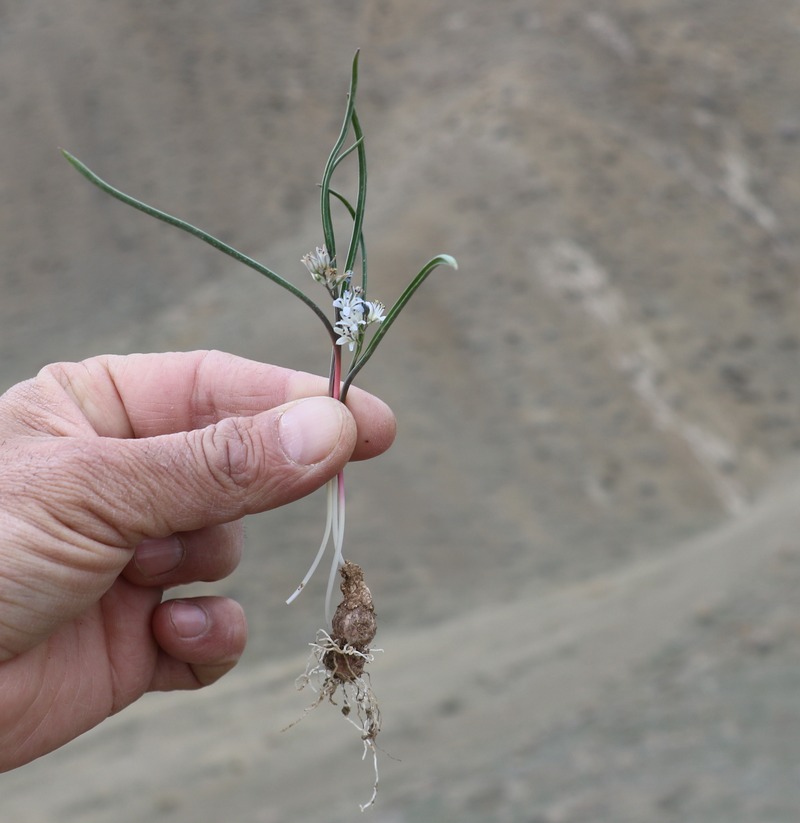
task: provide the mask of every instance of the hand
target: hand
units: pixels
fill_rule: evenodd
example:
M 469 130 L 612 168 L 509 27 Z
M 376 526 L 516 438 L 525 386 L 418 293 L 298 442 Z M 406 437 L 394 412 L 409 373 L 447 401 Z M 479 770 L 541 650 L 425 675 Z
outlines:
M 351 459 L 369 458 L 387 449 L 394 437 L 394 419 L 385 404 L 363 392 L 351 390 L 347 407 L 325 396 L 327 380 L 215 352 L 99 357 L 45 367 L 36 378 L 11 388 L 0 401 L 0 772 L 21 765 L 65 743 L 152 690 L 192 689 L 210 684 L 234 666 L 244 647 L 247 626 L 240 606 L 224 598 L 206 597 L 160 602 L 165 588 L 194 581 L 222 579 L 238 564 L 243 539 L 240 517 L 289 503 L 323 485 Z

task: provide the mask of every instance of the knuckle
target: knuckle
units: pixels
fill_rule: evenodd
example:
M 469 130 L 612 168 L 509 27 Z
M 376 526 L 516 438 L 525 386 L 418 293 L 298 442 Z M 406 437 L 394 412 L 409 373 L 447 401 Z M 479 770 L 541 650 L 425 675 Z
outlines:
M 204 430 L 201 435 L 201 447 L 210 473 L 216 482 L 226 490 L 245 490 L 251 487 L 260 475 L 262 447 L 259 437 L 248 420 L 228 418 Z

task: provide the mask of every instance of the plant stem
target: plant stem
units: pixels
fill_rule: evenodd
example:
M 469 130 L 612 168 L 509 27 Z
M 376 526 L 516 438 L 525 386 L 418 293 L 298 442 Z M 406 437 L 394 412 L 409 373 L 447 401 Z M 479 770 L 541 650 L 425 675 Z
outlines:
M 334 345 L 332 377 L 329 389 L 331 397 L 338 400 L 342 399 L 341 394 L 342 347 L 338 345 Z
M 343 544 L 345 525 L 345 495 L 344 474 L 342 470 L 336 477 L 337 493 L 333 508 L 333 525 L 334 556 L 332 562 L 326 591 L 325 606 L 326 623 L 330 626 L 333 617 L 332 596 L 338 571 L 344 563 L 343 558 Z

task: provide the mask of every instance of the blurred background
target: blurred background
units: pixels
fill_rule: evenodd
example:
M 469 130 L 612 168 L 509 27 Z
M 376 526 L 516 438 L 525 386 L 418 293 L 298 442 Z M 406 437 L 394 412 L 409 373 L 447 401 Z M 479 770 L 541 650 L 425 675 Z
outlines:
M 367 219 L 371 294 L 390 304 L 426 260 L 443 251 L 458 257 L 460 271 L 440 270 L 428 280 L 357 382 L 393 405 L 400 424 L 393 451 L 349 472 L 347 555 L 364 566 L 381 620 L 373 682 L 383 713 L 380 793 L 372 820 L 543 823 L 800 820 L 800 502 L 800 234 L 800 4 L 795 0 L 507 0 L 491 4 L 477 0 L 116 0 L 0 0 L 0 389 L 32 375 L 48 362 L 102 353 L 212 348 L 319 373 L 328 370 L 327 336 L 307 309 L 268 282 L 195 240 L 109 199 L 76 174 L 57 152 L 63 146 L 123 190 L 205 228 L 304 287 L 312 286 L 298 258 L 321 242 L 316 185 L 341 122 L 352 54 L 361 48 L 359 107 L 370 167 Z M 57 753 L 0 778 L 0 815 L 14 821 L 343 821 L 356 818 L 373 785 L 357 733 L 328 705 L 282 735 L 312 697 L 293 690 L 323 612 L 324 574 L 290 608 L 284 605 L 318 548 L 325 500 L 316 495 L 287 509 L 250 519 L 246 557 L 234 576 L 208 590 L 240 598 L 252 629 L 245 660 L 223 682 L 200 694 L 153 695 Z

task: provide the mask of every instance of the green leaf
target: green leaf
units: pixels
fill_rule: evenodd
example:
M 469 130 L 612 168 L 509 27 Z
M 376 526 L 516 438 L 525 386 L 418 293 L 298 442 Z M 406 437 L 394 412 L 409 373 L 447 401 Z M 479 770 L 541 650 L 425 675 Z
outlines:
M 363 234 L 361 230 L 359 240 L 361 257 L 362 279 L 362 292 L 366 297 L 367 275 L 367 257 L 366 246 Z M 334 189 L 330 189 L 331 195 L 340 201 L 348 211 L 351 217 L 355 219 L 355 209 L 349 201 L 340 193 Z
M 341 399 L 344 400 L 347 390 L 358 372 L 360 371 L 372 355 L 394 321 L 413 295 L 431 273 L 440 266 L 449 266 L 457 271 L 458 265 L 454 257 L 446 254 L 440 254 L 430 260 L 414 278 L 389 311 L 380 325 L 375 332 L 363 353 L 353 364 L 343 382 Z
M 215 237 L 185 221 L 142 202 L 115 188 L 101 178 L 70 153 L 62 149 L 62 154 L 72 166 L 97 187 L 118 200 L 161 221 L 178 228 L 202 240 L 213 247 L 254 270 L 276 283 L 304 302 L 322 321 L 331 339 L 335 342 L 337 336 L 328 318 L 319 306 L 298 288 L 265 266 Z
M 339 135 L 330 153 L 324 169 L 321 184 L 321 217 L 324 241 L 332 260 L 336 258 L 336 245 L 331 212 L 330 183 L 333 172 L 338 162 L 338 155 L 345 140 L 350 126 L 355 103 L 358 75 L 358 67 L 359 51 L 356 51 L 352 65 L 347 105 L 345 114 Z
M 366 204 L 367 176 L 367 167 L 363 133 L 361 129 L 355 108 L 353 108 L 351 121 L 356 139 L 358 158 L 358 193 L 354 212 L 351 238 L 345 267 L 345 271 L 352 270 L 354 266 L 356 256 L 360 243 Z M 366 295 L 366 280 L 362 273 L 362 289 Z

